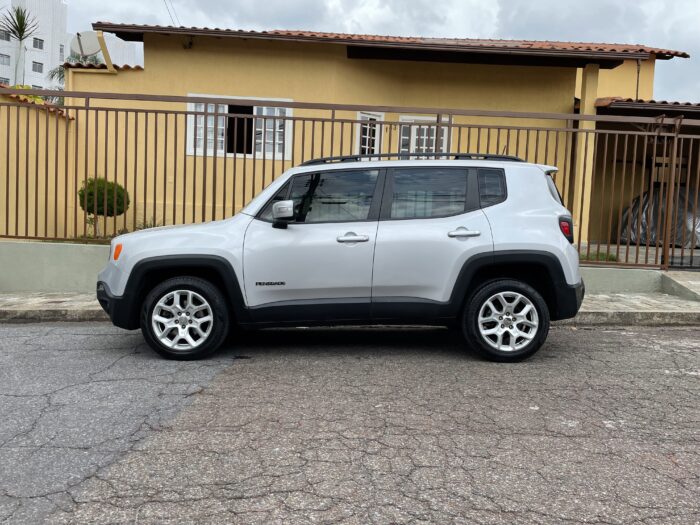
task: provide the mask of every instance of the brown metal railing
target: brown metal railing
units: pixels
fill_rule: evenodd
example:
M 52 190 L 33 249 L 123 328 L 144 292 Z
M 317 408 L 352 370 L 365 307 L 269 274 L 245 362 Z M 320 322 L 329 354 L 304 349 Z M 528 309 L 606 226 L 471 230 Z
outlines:
M 0 89 L 0 237 L 100 242 L 122 232 L 158 225 L 182 224 L 226 218 L 237 212 L 267 185 L 291 167 L 320 156 L 393 154 L 393 158 L 420 158 L 421 153 L 449 151 L 511 155 L 559 168 L 554 178 L 566 205 L 574 214 L 577 246 L 585 263 L 657 267 L 700 266 L 698 191 L 700 184 L 700 121 L 662 118 L 511 112 L 455 109 L 324 104 L 239 99 Z M 114 191 L 85 192 L 78 198 L 79 189 L 103 182 L 122 186 L 128 195 L 129 205 L 119 208 L 120 194 Z M 2 94 L 64 97 L 61 108 L 6 97 Z

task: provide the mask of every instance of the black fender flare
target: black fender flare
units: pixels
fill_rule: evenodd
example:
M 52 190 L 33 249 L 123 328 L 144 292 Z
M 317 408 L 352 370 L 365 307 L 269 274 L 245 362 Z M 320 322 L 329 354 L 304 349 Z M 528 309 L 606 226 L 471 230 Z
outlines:
M 122 296 L 118 298 L 118 311 L 113 312 L 113 320 L 117 326 L 132 329 L 139 327 L 139 314 L 142 302 L 149 290 L 146 286 L 147 280 L 147 275 L 155 270 L 165 270 L 169 273 L 175 271 L 184 275 L 188 275 L 188 270 L 203 270 L 215 272 L 217 276 L 224 285 L 223 293 L 238 322 L 244 322 L 248 320 L 248 311 L 246 307 L 240 282 L 230 262 L 221 256 L 193 254 L 189 255 L 170 255 L 145 258 L 137 262 L 133 267 L 130 273 Z
M 558 258 L 553 253 L 536 250 L 507 250 L 478 254 L 468 259 L 464 264 L 457 278 L 449 301 L 450 309 L 449 316 L 458 316 L 467 298 L 475 291 L 473 284 L 474 276 L 481 270 L 492 266 L 503 265 L 516 266 L 520 264 L 535 265 L 543 267 L 549 276 L 554 294 L 555 305 L 551 313 L 553 318 L 559 317 L 558 312 L 561 308 L 561 300 L 559 290 L 572 287 L 566 281 L 564 271 Z

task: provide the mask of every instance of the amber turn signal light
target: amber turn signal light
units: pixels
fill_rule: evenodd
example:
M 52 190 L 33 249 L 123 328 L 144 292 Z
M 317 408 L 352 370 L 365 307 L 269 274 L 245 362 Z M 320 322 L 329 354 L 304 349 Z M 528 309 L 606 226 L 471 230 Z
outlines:
M 122 245 L 123 244 L 119 243 L 117 244 L 116 244 L 113 257 L 115 261 L 118 260 L 120 255 L 122 251 Z

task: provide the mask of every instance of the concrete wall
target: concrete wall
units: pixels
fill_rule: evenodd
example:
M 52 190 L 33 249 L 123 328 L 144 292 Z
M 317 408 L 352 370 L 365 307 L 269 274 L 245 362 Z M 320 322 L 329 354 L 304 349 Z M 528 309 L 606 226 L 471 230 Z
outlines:
M 9 241 L 0 241 L 0 292 L 76 292 L 89 293 L 95 290 L 97 273 L 106 263 L 109 253 L 109 246 L 103 245 Z

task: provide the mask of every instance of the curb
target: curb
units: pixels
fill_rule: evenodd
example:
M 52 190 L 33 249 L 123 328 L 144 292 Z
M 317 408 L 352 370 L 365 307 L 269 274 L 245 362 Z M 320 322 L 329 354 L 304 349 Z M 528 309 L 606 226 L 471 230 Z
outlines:
M 700 312 L 674 311 L 625 311 L 603 312 L 582 311 L 573 319 L 552 322 L 554 326 L 617 326 L 621 325 L 636 326 L 700 326 Z M 72 309 L 50 308 L 48 309 L 0 309 L 0 322 L 17 323 L 64 322 L 94 322 L 98 321 L 109 322 L 107 314 L 102 309 Z
M 47 322 L 77 322 L 100 321 L 109 321 L 107 314 L 101 309 L 82 309 L 84 310 L 72 309 L 50 308 L 48 309 L 0 309 L 0 322 L 34 323 Z
M 610 326 L 614 325 L 641 326 L 695 326 L 700 325 L 700 312 L 676 311 L 598 311 L 581 311 L 575 318 L 561 321 L 555 321 L 553 325 L 576 326 Z

